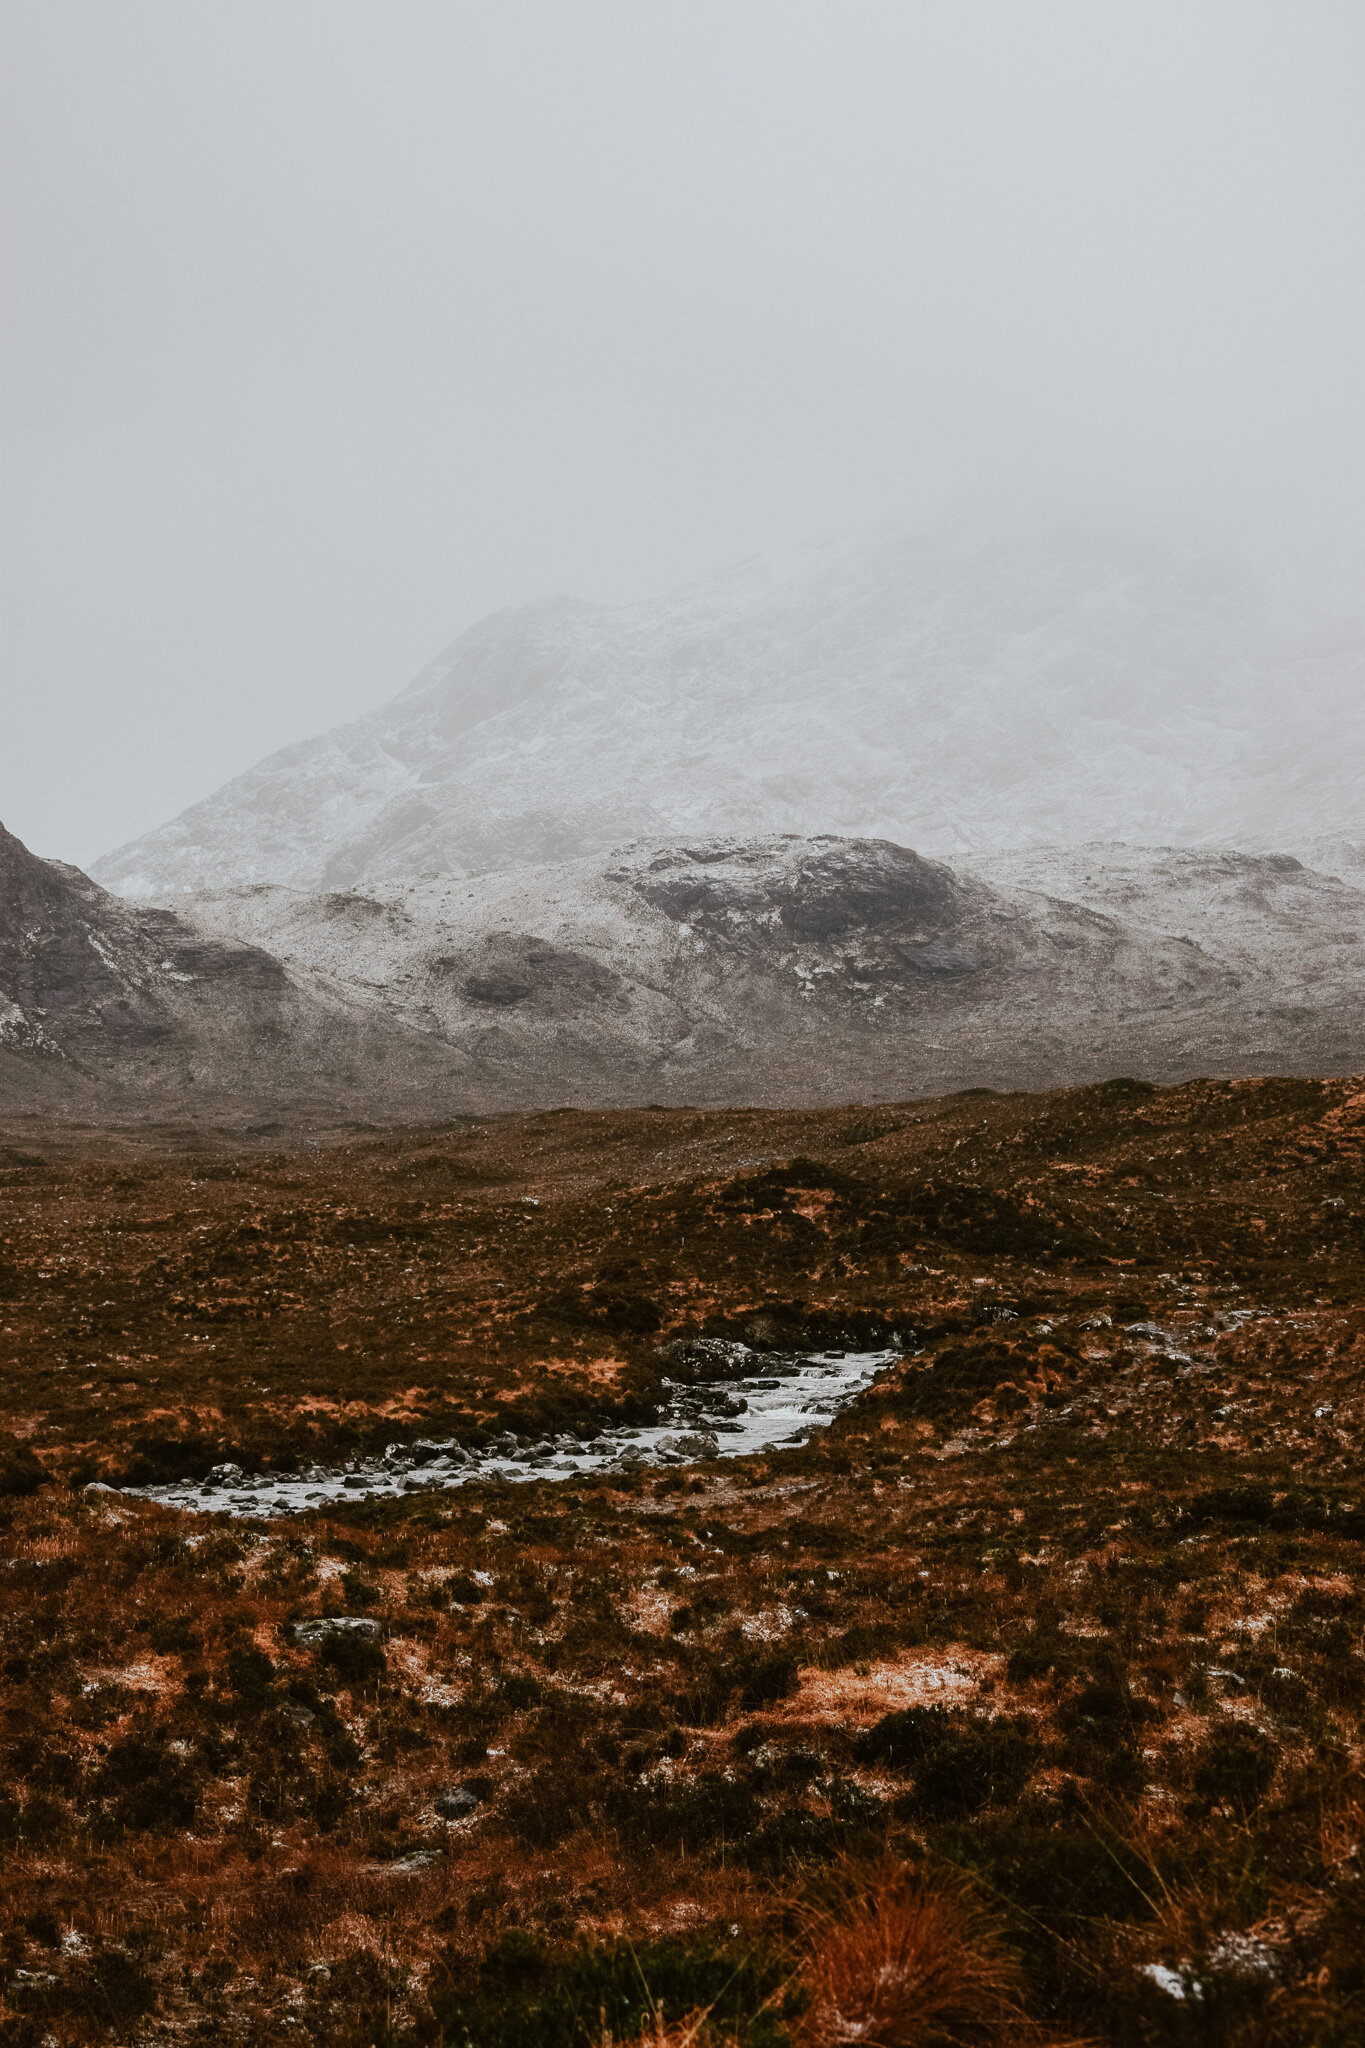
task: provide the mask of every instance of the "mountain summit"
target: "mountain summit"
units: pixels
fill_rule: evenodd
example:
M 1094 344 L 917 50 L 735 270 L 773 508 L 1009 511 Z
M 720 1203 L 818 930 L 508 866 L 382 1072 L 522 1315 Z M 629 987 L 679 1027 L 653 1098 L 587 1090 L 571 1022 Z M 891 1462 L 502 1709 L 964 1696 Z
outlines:
M 607 607 L 558 598 L 498 613 L 473 626 L 392 702 L 361 719 L 276 753 L 167 824 L 102 859 L 92 871 L 106 886 L 133 897 L 261 882 L 336 891 L 413 873 L 465 874 L 585 857 L 639 838 L 784 832 L 883 837 L 941 855 L 1118 838 L 1140 843 L 1283 845 L 1357 828 L 1365 802 L 1365 640 L 1281 613 L 1246 569 L 1089 538 L 975 539 L 938 532 L 803 549 L 783 560 L 762 559 L 646 603 Z

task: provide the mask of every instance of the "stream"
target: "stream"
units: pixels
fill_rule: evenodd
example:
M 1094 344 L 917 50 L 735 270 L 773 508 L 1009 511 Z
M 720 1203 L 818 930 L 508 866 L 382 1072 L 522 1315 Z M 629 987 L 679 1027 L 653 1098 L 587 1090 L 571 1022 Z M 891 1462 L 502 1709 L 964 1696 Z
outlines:
M 467 1451 L 450 1440 L 390 1444 L 384 1453 L 331 1468 L 313 1465 L 300 1472 L 246 1474 L 236 1465 L 219 1465 L 205 1479 L 120 1489 L 128 1494 L 182 1509 L 248 1516 L 285 1515 L 319 1508 L 331 1501 L 386 1498 L 456 1488 L 477 1480 L 529 1481 L 685 1465 L 714 1457 L 737 1457 L 804 1442 L 868 1386 L 900 1354 L 896 1351 L 844 1352 L 834 1350 L 797 1356 L 748 1353 L 724 1380 L 689 1386 L 666 1380 L 667 1406 L 657 1425 L 608 1429 L 589 1440 L 563 1434 L 534 1441 L 508 1433 L 483 1450 Z

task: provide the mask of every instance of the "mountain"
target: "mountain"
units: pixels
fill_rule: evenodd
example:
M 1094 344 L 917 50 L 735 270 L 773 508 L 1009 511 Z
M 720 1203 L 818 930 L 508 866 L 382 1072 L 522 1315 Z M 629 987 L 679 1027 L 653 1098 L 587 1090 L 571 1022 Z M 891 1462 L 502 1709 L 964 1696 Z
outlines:
M 73 866 L 40 859 L 0 825 L 0 1106 L 23 1112 L 80 1112 L 160 1118 L 190 1115 L 239 1118 L 259 1111 L 333 1115 L 357 1109 L 417 1115 L 436 1091 L 459 1083 L 459 1063 L 442 1044 L 376 1014 L 371 1006 L 300 987 L 269 951 L 229 936 L 206 935 L 167 910 L 135 905 L 109 894 Z
M 891 1100 L 967 1087 L 1034 1088 L 1128 1074 L 1165 1081 L 1212 1074 L 1358 1072 L 1365 1066 L 1365 888 L 1305 869 L 1291 856 L 1105 846 L 947 866 L 884 840 L 775 837 L 654 842 L 575 862 L 485 875 L 377 882 L 364 891 L 306 893 L 271 884 L 182 898 L 181 914 L 204 938 L 267 949 L 317 1001 L 361 1007 L 459 1050 L 485 1099 L 511 1104 L 796 1103 Z
M 338 892 L 417 873 L 469 874 L 583 858 L 638 839 L 824 833 L 889 840 L 947 857 L 1094 840 L 1287 848 L 1359 837 L 1365 806 L 1365 638 L 1281 608 L 1244 568 L 1107 540 L 1043 535 L 984 540 L 938 531 L 801 550 L 785 560 L 759 560 L 647 603 L 609 607 L 560 598 L 498 613 L 470 629 L 391 703 L 359 720 L 275 754 L 175 819 L 96 863 L 96 878 L 135 899 L 259 882 Z

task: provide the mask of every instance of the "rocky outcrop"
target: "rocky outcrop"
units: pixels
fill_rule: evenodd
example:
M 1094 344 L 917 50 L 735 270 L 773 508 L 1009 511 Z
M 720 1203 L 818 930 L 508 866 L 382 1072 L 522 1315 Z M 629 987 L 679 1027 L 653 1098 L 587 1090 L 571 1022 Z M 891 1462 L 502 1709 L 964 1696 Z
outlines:
M 106 892 L 75 867 L 39 859 L 0 825 L 0 1099 L 5 1107 L 95 1110 L 142 1116 L 201 1114 L 240 1116 L 278 1107 L 334 1113 L 361 1105 L 415 1113 L 435 1089 L 446 1099 L 460 1082 L 448 1051 L 430 1038 L 373 1015 L 372 1005 L 302 989 L 268 949 L 230 934 L 201 931 L 166 909 L 135 905 Z

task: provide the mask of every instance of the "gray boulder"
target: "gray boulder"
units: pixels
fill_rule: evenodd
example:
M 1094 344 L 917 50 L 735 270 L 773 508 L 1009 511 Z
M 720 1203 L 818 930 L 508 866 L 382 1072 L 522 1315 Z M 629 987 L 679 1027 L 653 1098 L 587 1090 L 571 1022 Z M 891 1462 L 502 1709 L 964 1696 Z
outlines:
M 478 1796 L 466 1787 L 458 1786 L 437 1797 L 434 1803 L 434 1809 L 438 1816 L 449 1821 L 456 1821 L 468 1818 L 478 1807 L 480 1803 Z
M 293 1633 L 296 1644 L 311 1646 L 339 1637 L 350 1636 L 378 1642 L 381 1636 L 381 1627 L 378 1621 L 369 1617 L 331 1616 L 311 1619 L 295 1624 Z
M 704 1458 L 717 1456 L 719 1449 L 718 1437 L 710 1432 L 698 1432 L 679 1435 L 670 1446 L 685 1458 Z

